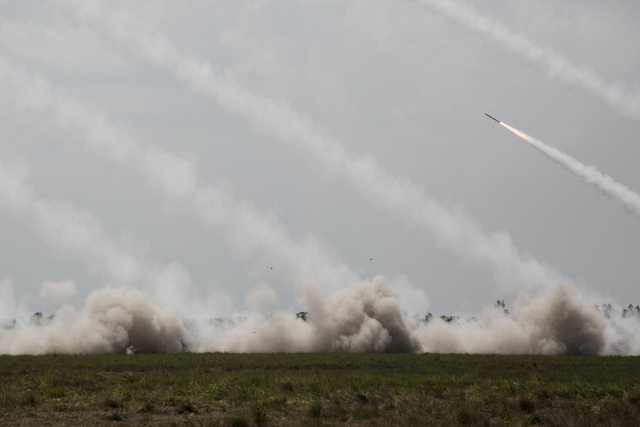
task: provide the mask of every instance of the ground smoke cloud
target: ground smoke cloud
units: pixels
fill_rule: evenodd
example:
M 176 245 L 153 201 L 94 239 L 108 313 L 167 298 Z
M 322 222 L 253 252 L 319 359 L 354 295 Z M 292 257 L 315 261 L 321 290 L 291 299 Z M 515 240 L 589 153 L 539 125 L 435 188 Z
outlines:
M 106 288 L 94 292 L 86 299 L 84 310 L 78 311 L 73 305 L 63 305 L 54 314 L 46 315 L 38 312 L 28 321 L 17 322 L 0 330 L 0 353 L 11 354 L 93 354 L 135 352 L 153 352 L 174 353 L 182 350 L 181 338 L 186 332 L 181 320 L 174 311 L 162 309 L 151 303 L 145 295 L 139 291 L 119 288 Z M 43 296 L 48 295 L 50 284 L 43 287 Z
M 274 313 L 268 316 L 252 315 L 238 325 L 226 330 L 224 325 L 214 325 L 198 346 L 198 351 L 253 352 L 418 352 L 421 347 L 411 331 L 411 322 L 403 316 L 396 294 L 381 276 L 370 282 L 361 282 L 339 291 L 328 297 L 323 297 L 313 285 L 299 285 L 301 303 L 308 310 L 297 316 L 291 313 Z
M 609 305 L 598 307 L 582 298 L 574 285 L 561 282 L 533 294 L 521 294 L 510 312 L 500 303 L 474 316 L 410 317 L 402 310 L 396 293 L 382 276 L 369 281 L 362 281 L 328 296 L 321 295 L 313 284 L 300 284 L 298 288 L 302 312 L 267 311 L 276 294 L 263 282 L 249 293 L 247 302 L 260 308 L 245 317 L 190 320 L 185 326 L 175 311 L 163 309 L 153 304 L 140 291 L 112 288 L 96 291 L 88 297 L 82 311 L 68 304 L 57 309 L 53 315 L 38 313 L 30 317 L 17 315 L 14 319 L 3 319 L 0 325 L 0 354 L 39 354 L 62 353 L 77 354 L 155 352 L 224 352 L 247 353 L 291 352 L 468 353 L 569 355 L 640 355 L 640 307 L 636 306 L 619 311 Z M 53 283 L 45 283 L 42 295 L 49 295 Z M 67 281 L 58 285 L 71 291 Z
M 417 320 L 408 318 L 402 311 L 395 293 L 381 276 L 370 282 L 362 282 L 338 292 L 327 298 L 321 297 L 313 287 L 301 287 L 301 301 L 308 311 L 297 314 L 280 312 L 267 315 L 253 315 L 237 322 L 213 321 L 201 336 L 196 351 L 251 352 L 412 352 L 475 353 L 573 355 L 633 354 L 634 334 L 628 332 L 624 344 L 614 349 L 609 341 L 621 338 L 606 335 L 613 323 L 591 304 L 580 298 L 573 285 L 561 283 L 546 288 L 534 296 L 522 295 L 511 314 L 500 306 L 489 308 L 479 315 L 464 320 L 455 316 Z
M 575 288 L 571 285 L 561 283 L 547 288 L 534 298 L 520 303 L 516 306 L 513 314 L 507 314 L 503 308 L 498 306 L 485 310 L 481 315 L 468 320 L 454 319 L 450 321 L 437 318 L 419 327 L 416 333 L 419 337 L 425 351 L 432 352 L 471 353 L 596 355 L 604 353 L 606 343 L 604 318 L 594 307 L 577 296 Z

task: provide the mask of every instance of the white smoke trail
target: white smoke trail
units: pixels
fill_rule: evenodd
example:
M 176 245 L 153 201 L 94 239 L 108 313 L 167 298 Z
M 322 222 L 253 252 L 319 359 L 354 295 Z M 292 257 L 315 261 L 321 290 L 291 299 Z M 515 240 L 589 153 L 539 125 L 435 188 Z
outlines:
M 26 171 L 24 166 L 19 164 L 0 164 L 0 211 L 23 223 L 48 246 L 56 251 L 80 260 L 88 270 L 100 276 L 111 286 L 123 286 L 139 288 L 154 292 L 162 302 L 180 306 L 191 285 L 189 274 L 183 266 L 175 262 L 164 265 L 157 263 L 150 263 L 138 257 L 125 253 L 114 240 L 110 238 L 99 221 L 90 213 L 62 203 L 48 201 L 39 197 L 25 183 Z
M 244 256 L 251 256 L 260 251 L 272 262 L 297 275 L 313 280 L 329 289 L 337 289 L 355 281 L 357 276 L 345 264 L 331 260 L 319 241 L 312 236 L 302 241 L 294 240 L 274 217 L 262 214 L 252 209 L 249 204 L 236 201 L 231 194 L 214 187 L 203 187 L 198 184 L 196 176 L 196 167 L 193 162 L 162 149 L 141 144 L 122 127 L 111 121 L 105 113 L 94 109 L 72 98 L 59 89 L 54 89 L 49 82 L 42 77 L 29 75 L 0 56 L 0 81 L 6 80 L 17 93 L 17 101 L 20 108 L 51 111 L 58 126 L 79 132 L 90 147 L 101 152 L 113 161 L 132 162 L 151 184 L 158 188 L 176 210 L 184 210 L 207 227 L 218 229 L 226 233 L 233 248 Z
M 501 125 L 532 146 L 541 152 L 547 157 L 562 166 L 585 183 L 594 187 L 607 197 L 621 206 L 628 212 L 640 217 L 640 195 L 623 185 L 615 181 L 611 177 L 600 172 L 593 166 L 583 164 L 567 154 L 536 139 L 500 121 Z
M 208 62 L 180 52 L 168 38 L 158 33 L 151 34 L 143 29 L 123 10 L 111 11 L 102 1 L 81 2 L 69 1 L 76 6 L 76 12 L 80 18 L 105 25 L 115 38 L 136 48 L 144 57 L 173 72 L 197 92 L 213 98 L 226 110 L 249 119 L 261 130 L 289 143 L 301 145 L 309 150 L 332 172 L 345 176 L 356 189 L 368 197 L 373 204 L 380 206 L 420 226 L 432 234 L 440 246 L 471 262 L 487 268 L 498 282 L 505 285 L 522 284 L 532 286 L 544 285 L 560 279 L 560 274 L 529 256 L 520 253 L 507 233 L 495 233 L 488 235 L 470 219 L 461 214 L 448 211 L 434 199 L 425 195 L 423 190 L 405 177 L 398 178 L 386 171 L 371 158 L 352 158 L 338 141 L 326 136 L 309 120 L 297 114 L 285 105 L 255 94 L 241 87 L 231 74 L 218 75 Z
M 88 297 L 83 312 L 78 312 L 73 303 L 77 294 L 73 281 L 47 282 L 42 283 L 41 299 L 44 305 L 56 312 L 55 316 L 24 323 L 24 307 L 17 307 L 10 284 L 3 280 L 0 284 L 0 354 L 86 354 L 122 352 L 129 348 L 144 352 L 176 352 L 182 349 L 181 339 L 186 332 L 181 321 L 172 309 L 160 309 L 140 291 L 122 288 L 106 288 L 94 292 Z M 139 287 L 172 306 L 184 307 L 184 296 L 189 294 L 190 279 L 185 269 L 175 262 L 167 265 L 152 264 L 123 252 L 107 234 L 98 220 L 89 213 L 64 204 L 40 199 L 25 183 L 25 166 L 0 164 L 0 210 L 26 225 L 50 247 L 80 260 L 89 270 L 103 277 L 113 286 Z M 16 321 L 22 314 L 23 322 Z
M 77 28 L 64 24 L 59 24 L 54 27 L 36 24 L 32 21 L 24 23 L 13 22 L 3 19 L 0 23 L 0 45 L 6 53 L 20 57 L 28 61 L 35 60 L 58 69 L 73 71 L 81 70 L 102 72 L 124 70 L 127 66 L 127 62 L 123 55 L 116 52 L 108 46 L 99 44 L 100 40 L 91 36 L 92 30 L 88 28 Z
M 609 83 L 591 70 L 576 65 L 560 54 L 547 47 L 541 47 L 525 36 L 511 31 L 502 23 L 479 14 L 473 7 L 451 0 L 420 0 L 426 5 L 433 7 L 455 21 L 475 32 L 484 35 L 501 44 L 515 54 L 531 62 L 540 64 L 544 67 L 549 75 L 568 85 L 583 88 L 602 101 L 609 107 L 629 118 L 636 120 L 640 119 L 640 92 L 629 90 L 622 82 Z

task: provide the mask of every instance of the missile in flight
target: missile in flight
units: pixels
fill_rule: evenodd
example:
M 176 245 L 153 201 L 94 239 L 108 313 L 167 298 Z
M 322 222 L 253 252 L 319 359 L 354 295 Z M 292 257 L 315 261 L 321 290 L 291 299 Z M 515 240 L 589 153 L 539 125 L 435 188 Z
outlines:
M 486 116 L 490 118 L 499 123 L 501 123 L 500 121 L 490 115 L 486 113 L 484 113 Z

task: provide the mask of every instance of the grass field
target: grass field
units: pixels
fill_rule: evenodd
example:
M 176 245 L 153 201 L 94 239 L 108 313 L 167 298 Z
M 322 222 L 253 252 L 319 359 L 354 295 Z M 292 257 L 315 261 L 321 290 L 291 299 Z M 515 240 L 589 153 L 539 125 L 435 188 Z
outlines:
M 206 426 L 319 425 L 383 426 L 392 425 L 540 425 L 576 426 L 599 425 L 637 425 L 640 421 L 640 357 L 563 357 L 474 355 L 287 354 L 238 355 L 234 354 L 184 354 L 170 355 L 33 356 L 0 356 L 0 426 L 77 425 L 183 425 Z

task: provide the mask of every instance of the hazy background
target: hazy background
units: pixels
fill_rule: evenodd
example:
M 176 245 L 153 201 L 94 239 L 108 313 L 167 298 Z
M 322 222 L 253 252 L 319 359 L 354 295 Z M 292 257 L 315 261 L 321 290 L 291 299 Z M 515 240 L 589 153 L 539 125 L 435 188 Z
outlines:
M 640 219 L 630 215 L 483 115 L 484 111 L 600 169 L 631 189 L 640 189 L 640 121 L 625 117 L 586 91 L 549 76 L 545 67 L 528 61 L 420 1 L 365 0 L 343 1 L 148 0 L 139 2 L 113 1 L 108 4 L 124 8 L 149 32 L 161 31 L 181 50 L 209 61 L 218 73 L 230 72 L 245 89 L 285 104 L 344 145 L 351 157 L 370 156 L 394 176 L 406 176 L 449 209 L 462 211 L 488 232 L 507 231 L 521 252 L 555 268 L 600 302 L 640 304 L 637 288 L 640 271 Z M 413 224 L 375 206 L 340 177 L 324 169 L 309 152 L 256 129 L 250 122 L 190 90 L 171 73 L 136 55 L 133 48 L 117 42 L 102 27 L 81 21 L 72 11 L 81 3 L 70 1 L 0 0 L 0 55 L 31 74 L 39 74 L 81 102 L 103 111 L 141 143 L 166 149 L 195 161 L 199 183 L 217 186 L 280 224 L 298 242 L 313 236 L 333 262 L 346 264 L 361 279 L 384 274 L 399 291 L 409 315 L 476 310 L 515 295 L 519 288 L 497 285 L 490 274 L 435 244 L 432 236 Z M 210 299 L 211 317 L 228 315 L 232 307 L 243 307 L 246 293 L 262 281 L 277 290 L 280 308 L 298 310 L 293 289 L 297 275 L 268 251 L 244 251 L 231 244 L 223 226 L 211 231 L 170 205 L 129 164 L 113 162 L 84 145 L 78 132 L 62 130 L 46 116 L 16 106 L 15 84 L 0 84 L 0 161 L 6 165 L 18 161 L 27 172 L 26 183 L 41 200 L 60 202 L 92 214 L 123 252 L 154 265 L 179 263 L 190 278 L 189 298 Z M 637 91 L 640 78 L 640 4 L 633 1 L 504 1 L 473 1 L 474 9 L 611 82 L 622 81 L 627 92 Z M 114 281 L 99 268 L 88 268 L 81 256 L 50 243 L 4 206 L 0 211 L 0 277 L 13 288 L 14 299 L 34 310 L 42 309 L 38 297 L 42 281 L 74 280 L 81 298 Z

